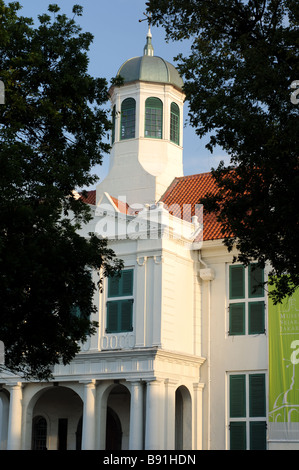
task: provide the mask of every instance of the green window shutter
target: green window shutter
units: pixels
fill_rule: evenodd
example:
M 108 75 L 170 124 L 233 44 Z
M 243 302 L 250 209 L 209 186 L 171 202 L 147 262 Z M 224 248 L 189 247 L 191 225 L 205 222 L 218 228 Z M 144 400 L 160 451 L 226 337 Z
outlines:
M 231 375 L 230 378 L 230 418 L 236 418 L 245 417 L 246 413 L 246 388 L 245 375 Z
M 229 269 L 229 295 L 230 299 L 235 299 L 244 298 L 245 296 L 245 270 L 244 266 L 240 265 L 235 265 L 237 266 L 230 266 Z
M 120 288 L 121 278 L 118 276 L 113 276 L 108 279 L 108 297 L 116 297 L 120 296 Z
M 136 108 L 136 101 L 132 98 L 127 98 L 122 102 L 121 109 L 121 131 L 120 139 L 123 140 L 128 139 L 135 138 L 135 130 Z
M 260 334 L 264 333 L 265 329 L 265 306 L 263 301 L 259 302 L 249 302 L 248 307 L 249 318 L 248 321 L 249 322 L 248 326 L 248 330 L 249 334 Z
M 251 374 L 249 377 L 249 413 L 250 417 L 266 417 L 266 401 L 265 378 L 265 374 Z
M 266 450 L 266 421 L 253 421 L 251 422 L 250 423 L 250 450 Z
M 170 140 L 178 145 L 179 145 L 179 141 L 180 119 L 180 112 L 179 108 L 177 104 L 173 102 L 172 104 L 171 102 L 170 122 Z
M 264 296 L 264 290 L 263 286 L 264 280 L 264 270 L 261 268 L 256 265 L 258 264 L 251 264 L 248 269 L 249 283 L 248 282 L 249 288 L 249 297 L 260 297 Z
M 128 296 L 133 295 L 133 270 L 123 270 L 119 276 L 110 277 L 108 281 L 108 297 L 113 297 Z
M 108 300 L 107 305 L 107 324 L 106 333 L 116 333 L 128 331 L 132 331 L 133 327 L 133 299 L 124 299 L 120 298 L 116 300 Z M 120 276 L 116 276 L 108 278 L 108 298 L 133 296 L 133 279 L 134 269 L 128 269 L 122 271 Z
M 107 303 L 107 325 L 106 332 L 109 333 L 115 332 L 119 332 L 120 327 L 119 322 L 120 302 L 118 301 L 110 301 L 108 302 Z
M 246 450 L 246 423 L 244 422 L 231 422 L 230 425 L 230 450 Z
M 133 295 L 133 270 L 125 270 L 122 272 L 121 281 L 121 294 L 122 296 L 126 296 Z
M 133 300 L 132 299 L 128 300 L 121 301 L 121 331 L 125 332 L 126 331 L 132 331 L 133 327 L 132 322 Z
M 145 137 L 148 137 L 162 139 L 163 114 L 163 103 L 159 98 L 151 97 L 146 100 L 145 105 Z
M 245 333 L 245 304 L 243 303 L 234 303 L 229 305 L 229 334 L 232 335 L 244 335 Z
M 74 306 L 71 307 L 71 315 L 76 317 L 80 318 L 81 314 L 81 312 L 80 307 L 74 305 Z
M 107 324 L 106 333 L 118 333 L 123 332 L 132 331 L 132 326 L 133 299 L 127 300 L 107 301 Z

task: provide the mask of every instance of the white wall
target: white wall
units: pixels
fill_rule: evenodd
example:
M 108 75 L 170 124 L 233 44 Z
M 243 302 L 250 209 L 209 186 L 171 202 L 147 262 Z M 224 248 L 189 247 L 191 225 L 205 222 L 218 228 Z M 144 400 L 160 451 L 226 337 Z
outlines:
M 142 204 L 153 204 L 158 201 L 175 177 L 183 176 L 183 108 L 184 94 L 170 85 L 140 82 L 140 81 L 114 88 L 111 98 L 111 106 L 116 105 L 115 141 L 111 148 L 109 171 L 108 176 L 97 186 L 97 202 L 105 191 L 115 197 L 126 197 L 129 204 L 137 203 Z M 148 97 L 158 97 L 163 103 L 163 139 L 144 138 L 145 116 L 145 102 Z M 121 117 L 120 112 L 122 101 L 129 97 L 135 98 L 136 104 L 136 127 L 135 138 L 121 141 L 119 137 Z M 180 109 L 180 146 L 170 142 L 170 107 L 172 101 L 176 102 Z
M 232 263 L 233 253 L 229 254 L 224 246 L 219 242 L 207 242 L 202 249 L 202 259 L 215 271 L 215 280 L 207 282 L 203 280 L 203 298 L 202 307 L 203 329 L 202 333 L 203 343 L 203 356 L 208 359 L 202 368 L 202 378 L 206 385 L 204 393 L 204 411 L 205 419 L 204 423 L 205 433 L 204 448 L 214 450 L 226 449 L 228 445 L 228 389 L 227 378 L 229 372 L 254 371 L 267 372 L 268 366 L 267 341 L 267 335 L 229 336 L 228 332 L 229 326 L 228 319 L 228 265 Z

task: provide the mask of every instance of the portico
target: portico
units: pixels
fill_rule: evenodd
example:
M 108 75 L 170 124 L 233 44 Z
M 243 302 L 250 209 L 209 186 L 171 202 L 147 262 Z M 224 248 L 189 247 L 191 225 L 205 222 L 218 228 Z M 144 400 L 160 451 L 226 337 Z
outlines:
M 140 450 L 175 449 L 185 441 L 186 449 L 193 442 L 193 449 L 202 449 L 202 400 L 203 386 L 200 382 L 194 383 L 191 378 L 187 381 L 186 370 L 193 373 L 195 368 L 199 372 L 203 359 L 195 360 L 182 355 L 180 360 L 171 353 L 160 356 L 158 350 L 147 351 L 148 364 L 155 364 L 159 370 L 162 362 L 167 361 L 173 370 L 170 375 L 160 374 L 155 376 L 152 370 L 145 371 L 139 378 L 124 371 L 106 379 L 103 374 L 95 374 L 92 378 L 89 374 L 76 380 L 70 380 L 64 374 L 64 367 L 57 367 L 55 381 L 47 383 L 16 383 L 9 380 L 3 386 L 3 392 L 7 398 L 5 407 L 7 412 L 6 427 L 1 433 L 2 447 L 13 450 L 29 450 L 37 447 L 52 450 L 60 449 L 62 445 L 68 450 L 108 450 L 123 449 Z M 81 357 L 77 357 L 78 366 L 86 361 Z M 113 353 L 120 358 L 120 353 Z M 97 364 L 103 368 L 105 364 Z

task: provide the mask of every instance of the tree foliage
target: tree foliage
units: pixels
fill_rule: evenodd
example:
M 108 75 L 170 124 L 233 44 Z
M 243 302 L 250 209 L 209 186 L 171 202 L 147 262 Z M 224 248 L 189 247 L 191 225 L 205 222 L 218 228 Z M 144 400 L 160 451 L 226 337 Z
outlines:
M 276 303 L 292 293 L 299 285 L 298 214 L 297 208 L 299 181 L 298 153 L 299 137 L 299 105 L 294 104 L 290 98 L 292 82 L 299 79 L 299 4 L 297 0 L 169 0 L 152 0 L 147 4 L 154 23 L 165 28 L 167 38 L 173 40 L 192 40 L 190 57 L 178 56 L 178 67 L 185 81 L 185 93 L 190 106 L 189 118 L 199 137 L 211 136 L 207 146 L 212 152 L 217 144 L 229 155 L 231 163 L 228 167 L 222 162 L 217 169 L 212 170 L 218 189 L 217 195 L 209 195 L 202 201 L 207 211 L 216 211 L 226 234 L 225 243 L 229 250 L 235 245 L 240 253 L 237 260 L 247 265 L 254 258 L 262 266 L 269 262 L 272 268 L 273 298 Z
M 110 150 L 105 138 L 110 126 L 110 117 L 102 107 L 109 97 L 106 79 L 91 77 L 88 73 L 88 50 L 93 38 L 91 34 L 82 32 L 75 19 L 83 13 L 79 4 L 73 7 L 73 19 L 61 14 L 58 5 L 50 5 L 47 14 L 39 15 L 39 22 L 36 27 L 32 19 L 21 16 L 19 2 L 6 4 L 0 0 L 0 78 L 5 84 L 5 104 L 0 106 L 0 191 L 0 338 L 5 344 L 6 365 L 11 371 L 39 378 L 48 378 L 52 365 L 59 362 L 68 363 L 79 350 L 79 344 L 95 331 L 93 295 L 100 288 L 103 277 L 118 272 L 122 264 L 107 246 L 107 242 L 92 234 L 86 239 L 78 231 L 92 216 L 89 206 L 74 194 L 74 189 L 85 187 L 95 182 L 96 178 L 91 172 L 94 165 L 101 164 L 103 153 Z M 99 274 L 96 280 L 90 276 L 93 269 Z

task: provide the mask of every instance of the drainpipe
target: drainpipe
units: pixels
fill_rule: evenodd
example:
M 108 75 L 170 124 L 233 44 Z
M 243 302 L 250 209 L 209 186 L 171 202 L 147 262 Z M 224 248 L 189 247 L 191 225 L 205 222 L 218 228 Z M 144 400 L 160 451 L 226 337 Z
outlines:
M 198 259 L 200 263 L 205 267 L 199 271 L 200 278 L 204 281 L 208 282 L 208 365 L 208 424 L 208 450 L 210 450 L 211 442 L 211 318 L 210 320 L 211 314 L 211 281 L 213 281 L 215 277 L 214 269 L 208 267 L 208 266 L 202 259 L 200 249 L 198 252 Z

